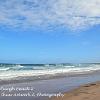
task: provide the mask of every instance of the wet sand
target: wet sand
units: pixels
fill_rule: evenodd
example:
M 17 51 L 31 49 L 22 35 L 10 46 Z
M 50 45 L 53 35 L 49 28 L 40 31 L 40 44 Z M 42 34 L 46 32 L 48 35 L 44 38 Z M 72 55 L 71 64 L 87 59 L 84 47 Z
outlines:
M 59 98 L 55 97 L 50 100 L 100 100 L 100 82 L 94 82 L 96 83 L 92 83 L 82 86 L 81 86 L 78 88 L 64 94 L 64 97 L 57 97 Z

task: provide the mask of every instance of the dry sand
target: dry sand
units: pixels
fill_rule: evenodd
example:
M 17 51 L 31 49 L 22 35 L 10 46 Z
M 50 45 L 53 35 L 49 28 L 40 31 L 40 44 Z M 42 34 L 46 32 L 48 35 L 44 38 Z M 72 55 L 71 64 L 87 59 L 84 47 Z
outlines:
M 69 92 L 65 93 L 63 98 L 61 97 L 56 98 L 58 97 L 55 98 L 55 97 L 50 100 L 100 100 L 100 82 L 95 82 L 97 83 L 86 84 L 88 85 L 80 86 L 80 87 Z

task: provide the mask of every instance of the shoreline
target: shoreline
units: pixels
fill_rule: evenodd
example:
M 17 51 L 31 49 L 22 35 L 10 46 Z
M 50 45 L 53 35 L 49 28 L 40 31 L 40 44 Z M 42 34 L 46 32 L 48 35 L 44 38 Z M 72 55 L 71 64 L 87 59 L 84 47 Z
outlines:
M 18 82 L 18 80 L 14 81 L 16 80 L 12 80 L 15 82 L 13 82 L 9 80 L 9 85 L 8 83 L 4 83 L 4 81 L 1 85 L 0 83 L 0 87 L 9 88 L 13 88 L 11 87 L 15 88 L 18 87 L 22 88 L 29 87 L 33 87 L 34 89 L 33 91 L 29 91 L 29 92 L 33 92 L 37 94 L 37 93 L 41 92 L 39 93 L 45 93 L 49 94 L 48 93 L 52 94 L 55 93 L 53 94 L 57 93 L 58 95 L 59 91 L 62 95 L 63 94 L 74 89 L 78 88 L 78 87 L 83 85 L 86 84 L 94 83 L 95 82 L 100 81 L 100 71 L 97 71 L 93 73 L 83 74 L 71 75 L 63 76 L 63 75 L 60 77 L 51 78 L 35 80 L 29 79 L 29 77 L 25 79 L 27 80 L 24 81 L 22 80 Z M 48 100 L 51 98 L 45 97 L 4 97 L 0 96 L 0 100 L 17 100 L 21 98 L 23 100 Z M 22 94 L 28 92 L 26 91 L 21 91 Z M 10 92 L 13 94 L 14 93 L 19 93 L 15 91 Z M 8 91 L 7 93 L 9 93 Z M 62 98 L 61 100 L 63 100 Z M 74 100 L 73 98 L 72 100 Z M 2 91 L 1 92 L 2 94 Z
M 69 91 L 63 94 L 65 95 L 62 97 L 54 97 L 51 99 L 49 100 L 99 100 L 100 98 L 100 81 L 96 81 L 98 82 L 95 82 L 87 84 L 80 86 L 77 88 L 73 90 Z

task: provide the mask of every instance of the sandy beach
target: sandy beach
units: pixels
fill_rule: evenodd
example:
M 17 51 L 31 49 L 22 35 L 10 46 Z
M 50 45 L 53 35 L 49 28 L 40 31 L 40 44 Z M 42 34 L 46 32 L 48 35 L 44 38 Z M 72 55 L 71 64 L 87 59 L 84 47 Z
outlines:
M 100 100 L 100 82 L 97 82 L 93 83 L 87 84 L 83 86 L 80 86 L 80 87 L 69 92 L 65 93 L 63 98 L 61 97 L 55 98 L 57 97 L 50 99 L 53 100 Z

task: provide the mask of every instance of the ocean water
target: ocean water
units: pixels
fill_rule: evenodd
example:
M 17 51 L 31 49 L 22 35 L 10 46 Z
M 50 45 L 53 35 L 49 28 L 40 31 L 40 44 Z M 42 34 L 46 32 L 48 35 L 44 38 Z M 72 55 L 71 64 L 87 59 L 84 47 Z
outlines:
M 31 76 L 35 77 L 33 76 L 50 75 L 50 76 L 64 74 L 75 73 L 79 73 L 92 72 L 98 70 L 100 70 L 100 64 L 98 63 L 86 63 L 74 64 L 70 63 L 58 64 L 2 64 L 1 62 L 0 67 L 0 80 L 12 79 L 13 78 L 20 77 Z

